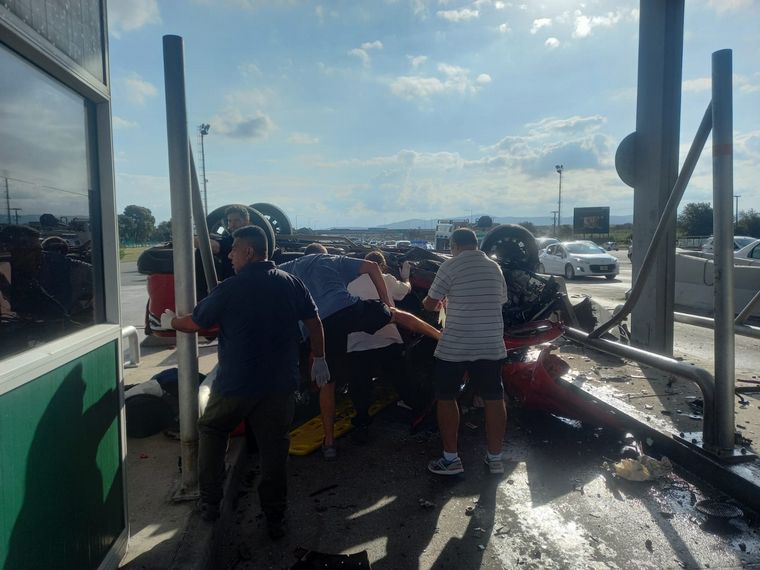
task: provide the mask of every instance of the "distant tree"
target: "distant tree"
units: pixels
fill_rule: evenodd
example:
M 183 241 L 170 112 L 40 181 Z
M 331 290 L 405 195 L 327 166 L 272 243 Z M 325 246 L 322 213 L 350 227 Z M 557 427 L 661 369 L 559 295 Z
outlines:
M 528 221 L 524 221 L 519 224 L 520 225 L 529 231 L 530 231 L 535 237 L 537 230 L 536 226 L 532 223 Z
M 678 219 L 678 224 L 684 233 L 689 236 L 704 236 L 713 234 L 713 208 L 708 202 L 700 202 L 698 203 L 688 203 L 683 209 Z
M 135 233 L 134 226 L 135 226 L 134 221 L 132 218 L 123 214 L 118 214 L 118 225 L 120 240 L 122 242 L 135 242 L 134 237 Z
M 573 227 L 567 224 L 565 224 L 558 227 L 558 237 L 562 239 L 573 238 Z
M 485 229 L 490 228 L 494 223 L 491 217 L 487 215 L 482 215 L 477 221 L 476 225 L 478 228 Z
M 126 235 L 122 234 L 122 238 L 130 241 L 143 243 L 149 241 L 155 229 L 155 219 L 148 208 L 135 205 L 129 205 L 124 210 L 123 216 L 131 220 L 131 224 L 125 221 L 124 225 L 128 232 Z
M 760 213 L 755 211 L 754 208 L 746 211 L 741 212 L 739 216 L 739 221 L 736 230 L 736 234 L 750 236 L 760 238 Z
M 153 232 L 151 236 L 151 241 L 158 242 L 164 242 L 171 241 L 172 237 L 171 232 L 171 220 L 160 222 L 156 228 Z

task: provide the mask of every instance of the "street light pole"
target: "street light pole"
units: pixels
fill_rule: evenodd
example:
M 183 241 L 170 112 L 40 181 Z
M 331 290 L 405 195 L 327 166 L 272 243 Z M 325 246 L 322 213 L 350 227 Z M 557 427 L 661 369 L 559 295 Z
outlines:
M 557 216 L 558 210 L 557 212 L 556 210 L 551 212 L 553 215 L 553 234 L 556 238 L 557 236 Z
M 559 175 L 559 190 L 558 199 L 557 222 L 557 231 L 559 232 L 561 229 L 561 215 L 562 193 L 562 176 L 564 168 L 562 164 L 558 164 L 554 166 L 556 171 Z
M 742 195 L 732 195 L 735 199 L 735 222 L 734 227 L 738 226 L 739 216 L 739 199 Z
M 210 124 L 202 123 L 199 127 L 200 138 L 201 148 L 201 157 L 203 181 L 203 186 L 204 206 L 206 214 L 208 214 L 207 191 L 207 184 L 205 160 L 205 156 L 204 137 L 209 134 Z

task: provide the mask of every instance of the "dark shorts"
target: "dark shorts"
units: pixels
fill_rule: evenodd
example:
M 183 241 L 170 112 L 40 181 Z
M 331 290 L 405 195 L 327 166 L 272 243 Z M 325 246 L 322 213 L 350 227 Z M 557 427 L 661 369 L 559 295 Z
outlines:
M 446 401 L 455 400 L 458 396 L 464 381 L 465 372 L 469 374 L 469 384 L 473 386 L 481 397 L 485 400 L 501 400 L 504 396 L 504 392 L 501 375 L 503 360 L 484 360 L 452 362 L 442 360 L 435 358 L 435 385 L 436 399 Z
M 336 354 L 346 352 L 346 343 L 348 334 L 355 332 L 364 332 L 373 334 L 391 322 L 392 316 L 389 307 L 379 300 L 361 300 L 329 316 L 322 321 L 327 346 L 326 351 L 328 355 L 332 352 Z

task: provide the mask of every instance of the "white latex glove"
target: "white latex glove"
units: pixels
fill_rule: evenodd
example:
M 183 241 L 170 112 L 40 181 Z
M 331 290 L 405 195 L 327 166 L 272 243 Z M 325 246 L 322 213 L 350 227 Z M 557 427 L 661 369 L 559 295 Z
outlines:
M 408 280 L 410 276 L 411 266 L 411 262 L 409 261 L 404 261 L 401 268 L 400 272 L 400 276 L 402 281 L 408 281 Z
M 330 374 L 325 357 L 314 357 L 311 372 L 311 379 L 320 387 L 326 385 L 330 380 Z
M 160 318 L 161 327 L 164 329 L 173 329 L 172 321 L 176 316 L 175 312 L 168 309 L 166 309 L 162 314 Z

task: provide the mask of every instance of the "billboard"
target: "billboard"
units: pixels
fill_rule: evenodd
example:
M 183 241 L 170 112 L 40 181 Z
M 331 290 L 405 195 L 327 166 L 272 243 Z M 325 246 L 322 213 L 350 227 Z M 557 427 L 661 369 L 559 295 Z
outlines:
M 589 234 L 609 234 L 610 207 L 585 207 L 579 208 L 574 208 L 573 227 L 574 233 Z

